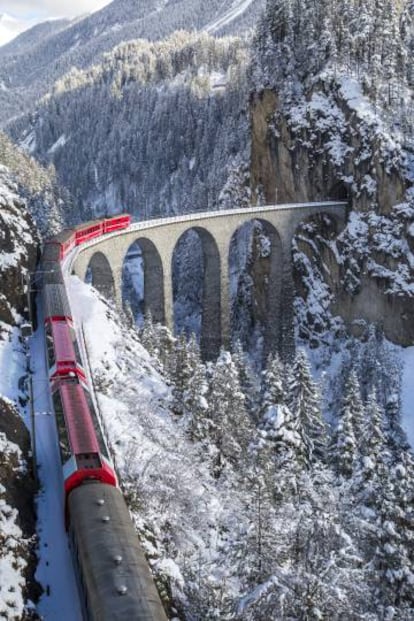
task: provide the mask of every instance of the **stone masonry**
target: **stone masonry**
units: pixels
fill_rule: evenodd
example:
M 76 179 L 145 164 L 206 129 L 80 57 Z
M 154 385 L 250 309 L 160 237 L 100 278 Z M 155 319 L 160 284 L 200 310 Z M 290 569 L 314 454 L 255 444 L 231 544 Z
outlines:
M 323 213 L 333 216 L 338 229 L 345 225 L 346 211 L 346 202 L 324 202 L 256 207 L 234 210 L 193 214 L 147 221 L 134 224 L 129 228 L 91 241 L 80 248 L 72 263 L 71 270 L 84 281 L 89 266 L 92 272 L 92 284 L 106 296 L 114 298 L 118 307 L 122 309 L 122 271 L 125 258 L 129 248 L 135 242 L 139 243 L 144 258 L 144 307 L 151 310 L 154 320 L 163 322 L 172 330 L 174 325 L 172 281 L 172 266 L 174 249 L 182 235 L 192 228 L 197 232 L 201 240 L 204 257 L 204 279 L 201 348 L 207 359 L 216 356 L 221 345 L 228 345 L 230 332 L 229 264 L 228 260 L 231 240 L 240 227 L 253 219 L 263 221 L 266 233 L 272 238 L 271 279 L 269 286 L 269 304 L 266 334 L 269 350 L 277 349 L 282 351 L 291 345 L 293 334 L 293 292 L 291 248 L 292 239 L 300 222 L 314 215 Z

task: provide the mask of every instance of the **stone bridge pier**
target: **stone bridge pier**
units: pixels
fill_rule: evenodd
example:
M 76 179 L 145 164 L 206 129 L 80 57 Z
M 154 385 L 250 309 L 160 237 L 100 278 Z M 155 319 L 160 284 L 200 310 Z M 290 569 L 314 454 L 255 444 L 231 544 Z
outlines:
M 173 255 L 180 238 L 190 230 L 195 230 L 201 242 L 204 262 L 203 303 L 200 343 L 203 354 L 208 359 L 217 356 L 221 345 L 228 346 L 231 334 L 230 317 L 231 313 L 229 259 L 231 241 L 239 229 L 249 221 L 258 220 L 262 222 L 264 231 L 272 242 L 266 312 L 264 320 L 267 351 L 279 350 L 283 353 L 293 346 L 293 302 L 294 292 L 291 251 L 292 239 L 301 221 L 317 214 L 326 213 L 334 218 L 338 230 L 345 224 L 346 202 L 327 202 L 296 205 L 281 205 L 217 212 L 199 213 L 173 218 L 167 218 L 134 224 L 128 229 L 93 240 L 80 248 L 71 267 L 72 271 L 84 281 L 89 267 L 92 274 L 92 284 L 105 296 L 113 299 L 118 307 L 122 309 L 122 274 L 124 262 L 129 248 L 136 241 L 142 250 L 144 269 L 144 310 L 150 309 L 155 320 L 165 323 L 172 331 L 174 327 L 174 307 L 172 277 Z

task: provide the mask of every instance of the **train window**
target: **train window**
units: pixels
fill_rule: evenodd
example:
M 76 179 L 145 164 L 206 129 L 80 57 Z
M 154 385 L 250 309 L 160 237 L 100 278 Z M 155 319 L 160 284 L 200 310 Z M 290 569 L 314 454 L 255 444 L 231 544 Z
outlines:
M 69 327 L 70 332 L 70 336 L 75 352 L 75 358 L 77 362 L 81 367 L 82 365 L 82 360 L 81 356 L 75 328 L 71 324 Z
M 107 458 L 109 458 L 109 456 L 105 441 L 104 440 L 102 429 L 89 393 L 85 390 L 85 394 L 88 405 L 90 410 L 93 423 L 95 431 L 98 441 L 101 453 Z
M 71 456 L 69 441 L 66 429 L 62 402 L 60 392 L 56 391 L 53 395 L 53 404 L 56 418 L 58 433 L 59 441 L 59 445 L 62 463 L 65 463 Z
M 97 469 L 101 468 L 101 461 L 99 457 L 99 454 L 95 453 L 84 453 L 82 454 L 77 454 L 76 457 L 77 465 L 79 469 Z
M 47 355 L 49 368 L 51 368 L 55 365 L 56 361 L 53 339 L 51 329 L 51 324 L 47 322 L 46 329 L 46 335 Z

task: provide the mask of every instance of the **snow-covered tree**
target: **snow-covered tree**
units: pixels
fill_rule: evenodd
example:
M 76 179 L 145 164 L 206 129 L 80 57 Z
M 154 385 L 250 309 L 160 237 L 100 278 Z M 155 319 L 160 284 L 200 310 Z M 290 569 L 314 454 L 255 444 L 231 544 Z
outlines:
M 389 471 L 381 496 L 376 527 L 378 542 L 375 558 L 379 576 L 378 580 L 380 588 L 381 598 L 384 607 L 399 607 L 401 618 L 408 618 L 414 614 L 414 597 L 413 593 L 414 577 L 414 461 L 411 451 L 401 451 L 400 458 Z
M 150 355 L 156 355 L 158 352 L 158 344 L 154 325 L 151 311 L 148 311 L 145 316 L 144 322 L 139 334 L 142 345 L 147 350 Z
M 245 397 L 245 402 L 246 408 L 250 416 L 253 418 L 257 408 L 258 394 L 258 382 L 247 354 L 243 349 L 241 342 L 237 339 L 232 356 L 233 360 L 238 372 L 240 387 Z
M 327 438 L 326 437 L 327 430 L 321 414 L 320 401 L 320 396 L 318 388 L 312 377 L 310 366 L 305 351 L 300 348 L 296 355 L 292 370 L 289 388 L 289 408 L 296 420 L 296 429 L 301 439 L 303 446 L 303 458 L 306 464 L 310 464 L 315 459 L 323 459 L 325 455 Z
M 193 370 L 192 374 L 189 378 L 187 384 L 183 397 L 184 409 L 184 414 L 187 421 L 187 428 L 189 437 L 193 440 L 203 440 L 209 437 L 210 429 L 209 407 L 207 402 L 208 384 L 205 365 L 199 361 Z
M 269 355 L 265 369 L 262 374 L 261 399 L 261 405 L 260 409 L 261 417 L 265 415 L 267 409 L 272 406 L 287 403 L 288 399 L 288 388 L 285 379 L 285 368 L 278 354 L 273 355 Z
M 359 447 L 363 433 L 365 423 L 364 419 L 365 413 L 365 409 L 361 399 L 359 383 L 357 375 L 354 369 L 351 369 L 346 380 L 339 415 L 330 445 L 331 460 L 339 474 L 346 477 L 352 476 L 354 469 L 355 463 L 359 455 Z
M 219 475 L 226 461 L 234 464 L 239 462 L 246 455 L 252 432 L 252 426 L 245 405 L 245 397 L 241 390 L 237 370 L 230 353 L 222 350 L 220 355 L 213 369 L 210 381 L 210 391 L 208 399 L 210 409 L 209 414 L 212 422 L 211 437 L 217 449 L 215 464 L 215 473 Z
M 389 460 L 389 455 L 386 441 L 384 436 L 383 425 L 384 421 L 382 412 L 377 400 L 375 388 L 369 395 L 365 410 L 366 412 L 366 420 L 362 436 L 360 466 L 360 485 L 363 502 L 370 506 L 377 506 L 380 501 L 383 486 L 386 480 L 387 464 Z
M 352 476 L 357 455 L 357 445 L 354 431 L 353 416 L 353 412 L 347 403 L 343 403 L 336 427 L 334 431 L 330 449 L 331 453 L 331 459 L 335 466 L 338 474 L 345 477 L 350 477 Z

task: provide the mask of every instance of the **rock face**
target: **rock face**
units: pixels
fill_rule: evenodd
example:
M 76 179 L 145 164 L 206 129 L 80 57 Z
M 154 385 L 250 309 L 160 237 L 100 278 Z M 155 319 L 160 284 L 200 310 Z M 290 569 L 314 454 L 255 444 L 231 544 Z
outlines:
M 0 558 L 2 565 L 2 581 L 0 585 L 0 616 L 12 620 L 21 620 L 38 618 L 26 609 L 25 602 L 35 602 L 39 596 L 41 591 L 34 578 L 37 562 L 35 551 L 36 547 L 34 497 L 36 487 L 30 472 L 29 461 L 30 440 L 28 432 L 17 411 L 12 404 L 0 397 L 0 480 L 8 485 L 0 485 Z
M 22 278 L 27 271 L 31 272 L 35 270 L 39 239 L 37 231 L 32 219 L 27 210 L 25 202 L 18 194 L 18 190 L 11 177 L 7 168 L 0 166 L 0 301 L 0 321 L 9 324 L 15 324 L 18 314 L 22 314 L 25 304 Z
M 414 208 L 410 200 L 409 183 L 404 175 L 404 154 L 355 110 L 347 98 L 343 87 L 319 84 L 298 104 L 288 109 L 281 105 L 276 91 L 265 90 L 252 96 L 250 105 L 252 134 L 251 172 L 252 194 L 256 199 L 269 203 L 331 199 L 345 199 L 349 201 L 350 213 L 349 225 L 334 239 L 321 235 L 321 227 L 303 226 L 298 233 L 297 251 L 303 255 L 301 260 L 295 259 L 297 289 L 310 307 L 312 264 L 330 290 L 325 297 L 330 302 L 317 312 L 321 315 L 310 317 L 308 311 L 299 321 L 299 329 L 303 335 L 314 327 L 317 334 L 334 327 L 327 315 L 339 315 L 351 330 L 360 330 L 361 320 L 380 324 L 389 340 L 404 345 L 414 344 L 414 298 L 412 262 Z
M 0 560 L 1 568 L 0 601 L 0 616 L 12 620 L 21 620 L 37 618 L 27 607 L 28 600 L 35 602 L 39 594 L 39 587 L 34 578 L 37 563 L 36 548 L 34 497 L 36 490 L 30 470 L 29 462 L 30 440 L 29 434 L 14 404 L 0 393 Z M 0 352 L 7 343 L 14 325 L 21 320 L 26 302 L 23 292 L 23 281 L 26 274 L 35 270 L 39 241 L 39 235 L 27 208 L 27 202 L 22 197 L 9 169 L 0 165 Z M 9 385 L 20 380 L 11 374 L 5 384 L 12 394 L 17 394 L 17 386 Z M 7 376 L 6 369 L 2 369 L 3 375 Z M 2 360 L 6 360 L 7 355 L 1 355 Z

